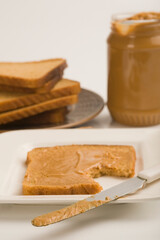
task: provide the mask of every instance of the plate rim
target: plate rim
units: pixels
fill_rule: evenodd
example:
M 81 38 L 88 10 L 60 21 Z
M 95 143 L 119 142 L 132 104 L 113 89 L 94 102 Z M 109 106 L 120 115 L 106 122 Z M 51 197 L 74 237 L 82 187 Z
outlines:
M 93 119 L 101 113 L 105 106 L 105 104 L 104 100 L 100 95 L 93 91 L 89 90 L 85 88 L 81 88 L 81 90 L 89 92 L 95 95 L 100 99 L 101 99 L 102 103 L 102 105 L 100 109 L 95 113 L 88 117 L 87 117 L 80 121 L 75 123 L 66 124 L 58 126 L 53 127 L 49 127 L 49 129 L 61 129 L 65 128 L 64 129 L 72 127 L 78 126 L 89 121 Z
M 70 204 L 89 196 L 90 195 L 56 195 L 52 196 L 50 195 L 38 196 L 34 195 L 36 196 L 11 195 L 12 196 L 1 195 L 1 191 L 0 194 L 0 204 L 48 204 L 61 205 Z M 70 131 L 75 133 L 75 136 L 79 131 L 79 133 L 91 131 L 89 132 L 104 132 L 104 131 L 109 133 L 116 132 L 122 132 L 122 133 L 126 132 L 126 134 L 133 132 L 139 135 L 142 135 L 142 133 L 148 134 L 149 133 L 155 133 L 159 132 L 160 134 L 160 129 L 156 129 L 148 128 L 149 129 L 142 128 L 136 129 L 138 128 L 122 128 L 114 129 L 116 128 L 110 129 L 112 128 L 105 129 L 101 128 L 103 129 L 59 129 L 61 130 L 55 129 L 45 129 L 23 130 L 17 130 L 0 134 L 0 140 L 3 139 L 3 136 L 10 137 L 10 135 L 16 135 L 17 138 L 17 133 L 20 136 L 27 133 L 29 134 L 33 132 L 37 132 L 36 139 L 39 131 L 40 132 L 52 133 L 56 134 L 55 133 L 59 134 L 61 131 L 61 135 L 64 132 L 70 132 Z M 158 199 L 160 199 L 160 195 L 156 195 L 154 196 L 146 196 L 139 198 L 135 198 L 134 200 L 134 197 L 130 199 L 128 198 L 122 198 L 110 203 L 132 203 L 146 201 Z M 68 199 L 66 200 L 62 199 L 58 199 L 59 198 L 62 198 L 62 196 L 71 198 L 73 199 Z M 10 166 L 7 171 L 7 174 L 9 171 Z M 56 199 L 51 199 L 53 198 L 57 198 L 57 199 Z M 1 188 L 3 184 L 0 187 Z

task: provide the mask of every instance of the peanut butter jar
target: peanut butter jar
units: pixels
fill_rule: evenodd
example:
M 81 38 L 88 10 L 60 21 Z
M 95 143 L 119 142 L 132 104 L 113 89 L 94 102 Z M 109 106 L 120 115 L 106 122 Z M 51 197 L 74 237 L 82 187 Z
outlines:
M 150 12 L 145 13 L 133 14 L 124 15 L 126 14 L 113 16 L 111 28 L 111 32 L 107 40 L 108 46 L 108 100 L 107 104 L 112 117 L 118 122 L 132 126 L 146 126 L 155 125 L 160 123 L 160 13 Z

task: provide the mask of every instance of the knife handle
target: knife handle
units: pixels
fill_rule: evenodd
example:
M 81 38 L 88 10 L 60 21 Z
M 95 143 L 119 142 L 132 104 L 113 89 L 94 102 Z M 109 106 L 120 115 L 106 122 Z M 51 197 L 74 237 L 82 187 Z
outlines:
M 138 177 L 139 177 L 146 180 L 148 184 L 149 183 L 150 183 L 160 178 L 160 164 L 154 166 L 153 167 L 142 171 L 138 173 Z

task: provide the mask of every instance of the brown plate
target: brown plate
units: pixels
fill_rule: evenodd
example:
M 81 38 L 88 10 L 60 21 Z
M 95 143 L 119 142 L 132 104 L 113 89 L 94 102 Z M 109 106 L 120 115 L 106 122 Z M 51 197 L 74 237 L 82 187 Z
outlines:
M 63 123 L 55 124 L 49 124 L 33 126 L 10 127 L 6 126 L 0 127 L 0 132 L 12 130 L 28 129 L 45 128 L 54 128 L 56 129 L 74 127 L 80 125 L 92 119 L 98 115 L 102 110 L 104 106 L 104 102 L 102 98 L 97 94 L 91 91 L 84 89 L 82 89 L 80 94 L 79 95 L 79 100 L 77 104 L 75 104 L 75 106 L 72 111 L 68 113 L 64 122 Z

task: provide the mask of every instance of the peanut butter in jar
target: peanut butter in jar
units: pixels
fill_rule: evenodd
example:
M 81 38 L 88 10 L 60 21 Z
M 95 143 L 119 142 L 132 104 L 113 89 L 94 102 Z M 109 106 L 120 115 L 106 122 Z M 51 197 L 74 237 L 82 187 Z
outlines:
M 150 12 L 144 13 L 123 15 L 118 15 L 114 16 L 112 21 L 111 32 L 107 40 L 108 44 L 108 107 L 113 119 L 120 123 L 132 126 L 148 126 L 155 125 L 160 123 L 160 13 Z

